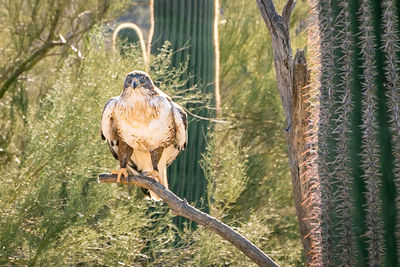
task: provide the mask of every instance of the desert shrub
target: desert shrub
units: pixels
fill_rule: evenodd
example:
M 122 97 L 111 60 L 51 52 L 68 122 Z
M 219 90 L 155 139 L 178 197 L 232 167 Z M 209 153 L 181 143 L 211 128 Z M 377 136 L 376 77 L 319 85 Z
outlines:
M 27 116 L 27 134 L 29 138 L 22 154 L 18 161 L 1 167 L 0 208 L 1 217 L 0 244 L 0 261 L 32 265 L 55 261 L 67 264 L 87 263 L 113 265 L 122 262 L 128 263 L 150 259 L 157 256 L 155 252 L 171 249 L 167 241 L 174 238 L 176 234 L 169 215 L 152 216 L 166 208 L 162 205 L 144 201 L 123 186 L 96 184 L 97 174 L 117 167 L 118 163 L 112 159 L 107 147 L 100 139 L 99 124 L 103 107 L 107 99 L 120 93 L 126 73 L 134 69 L 143 69 L 140 52 L 136 49 L 131 49 L 128 56 L 121 57 L 111 54 L 108 47 L 104 47 L 102 35 L 97 31 L 90 36 L 90 48 L 82 61 L 66 60 L 54 79 L 51 88 L 38 109 L 32 110 Z M 167 77 L 168 93 L 175 95 L 172 81 L 179 80 L 180 70 L 170 69 L 168 63 L 170 51 L 166 45 L 154 62 L 164 62 L 151 70 L 157 81 L 163 82 L 162 78 Z M 177 100 L 187 101 L 183 96 Z

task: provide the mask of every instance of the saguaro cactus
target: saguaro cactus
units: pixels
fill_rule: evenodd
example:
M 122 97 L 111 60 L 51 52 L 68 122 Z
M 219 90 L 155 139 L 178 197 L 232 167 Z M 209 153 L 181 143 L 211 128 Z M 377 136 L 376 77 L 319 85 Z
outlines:
M 215 75 L 215 54 L 213 40 L 214 0 L 154 0 L 154 26 L 155 24 L 152 46 L 153 53 L 157 53 L 157 49 L 161 47 L 165 41 L 169 41 L 172 45 L 173 51 L 176 51 L 173 56 L 172 63 L 177 67 L 189 59 L 187 76 L 193 75 L 186 86 L 190 86 L 197 84 L 204 87 L 204 92 L 213 93 L 214 89 Z M 188 146 L 185 151 L 168 170 L 169 182 L 173 191 L 179 196 L 185 198 L 190 202 L 198 202 L 201 198 L 206 201 L 206 179 L 199 163 L 206 144 L 205 136 L 208 130 L 209 122 L 204 120 L 191 121 L 189 124 L 189 135 Z M 204 109 L 198 114 L 204 117 L 208 117 L 211 115 Z
M 316 5 L 319 16 L 321 62 L 320 75 L 320 116 L 318 142 L 320 187 L 321 191 L 321 214 L 322 258 L 324 266 L 382 266 L 395 266 L 400 264 L 400 227 L 398 219 L 400 215 L 400 67 L 400 33 L 399 14 L 400 2 L 395 0 L 378 1 L 374 0 L 319 0 Z

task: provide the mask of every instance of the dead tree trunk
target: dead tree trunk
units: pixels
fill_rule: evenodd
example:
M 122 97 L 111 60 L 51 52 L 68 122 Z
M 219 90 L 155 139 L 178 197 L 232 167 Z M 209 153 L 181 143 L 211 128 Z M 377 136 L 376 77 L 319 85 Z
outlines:
M 254 262 L 261 266 L 275 267 L 278 266 L 275 262 L 251 242 L 228 226 L 215 218 L 189 205 L 186 199 L 181 199 L 172 192 L 167 189 L 161 184 L 149 178 L 143 176 L 129 175 L 126 180 L 123 176 L 121 179 L 121 184 L 133 184 L 153 191 L 178 215 L 194 221 L 208 229 L 216 233 L 232 244 L 236 247 Z M 97 181 L 104 183 L 116 183 L 117 179 L 117 175 L 109 174 L 100 174 Z
M 258 7 L 271 35 L 274 58 L 274 66 L 276 74 L 278 87 L 286 121 L 286 127 L 285 129 L 291 175 L 294 200 L 303 245 L 308 263 L 312 253 L 312 248 L 310 234 L 312 228 L 309 220 L 311 207 L 302 204 L 305 200 L 310 188 L 304 180 L 301 166 L 306 160 L 302 152 L 307 151 L 307 145 L 304 139 L 306 135 L 306 127 L 305 123 L 306 111 L 305 103 L 303 97 L 308 88 L 310 76 L 305 56 L 303 51 L 298 51 L 293 59 L 289 31 L 289 22 L 291 14 L 295 4 L 292 0 L 288 0 L 283 10 L 282 15 L 278 14 L 272 0 L 257 0 Z

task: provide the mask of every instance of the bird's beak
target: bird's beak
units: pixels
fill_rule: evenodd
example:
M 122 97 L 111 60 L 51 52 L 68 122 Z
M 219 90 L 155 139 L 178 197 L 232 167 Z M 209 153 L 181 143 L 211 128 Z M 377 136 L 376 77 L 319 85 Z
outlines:
M 137 86 L 138 86 L 139 82 L 137 78 L 133 78 L 132 82 L 132 86 L 135 90 Z

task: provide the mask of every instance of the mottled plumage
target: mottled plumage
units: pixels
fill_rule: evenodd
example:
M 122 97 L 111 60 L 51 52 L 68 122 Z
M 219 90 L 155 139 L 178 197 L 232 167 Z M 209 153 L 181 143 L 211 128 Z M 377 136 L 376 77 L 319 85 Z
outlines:
M 118 172 L 118 181 L 122 175 L 142 173 L 151 177 L 158 181 L 168 188 L 167 172 L 166 167 L 173 162 L 178 155 L 180 151 L 186 147 L 187 137 L 187 116 L 182 107 L 172 101 L 170 97 L 154 86 L 153 82 L 145 72 L 139 71 L 133 71 L 127 75 L 124 84 L 124 88 L 120 96 L 110 98 L 104 107 L 101 124 L 101 133 L 103 140 L 107 140 L 108 145 L 112 154 L 120 163 L 120 169 Z M 159 197 L 152 192 L 143 191 L 154 200 L 159 200 Z

